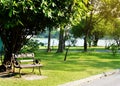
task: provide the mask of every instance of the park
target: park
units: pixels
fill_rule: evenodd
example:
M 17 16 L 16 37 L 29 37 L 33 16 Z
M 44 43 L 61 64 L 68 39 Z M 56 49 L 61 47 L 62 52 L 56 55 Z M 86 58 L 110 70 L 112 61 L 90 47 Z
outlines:
M 0 86 L 56 86 L 77 80 L 83 79 L 92 76 L 106 72 L 112 71 L 120 68 L 120 17 L 119 19 L 120 11 L 120 1 L 118 0 L 65 0 L 64 2 L 61 0 L 0 0 Z M 48 40 L 45 43 L 40 41 L 46 39 Z M 56 38 L 57 43 L 51 40 Z M 100 42 L 104 42 L 102 46 L 99 45 Z M 83 40 L 78 42 L 78 39 Z M 100 41 L 102 40 L 106 42 Z

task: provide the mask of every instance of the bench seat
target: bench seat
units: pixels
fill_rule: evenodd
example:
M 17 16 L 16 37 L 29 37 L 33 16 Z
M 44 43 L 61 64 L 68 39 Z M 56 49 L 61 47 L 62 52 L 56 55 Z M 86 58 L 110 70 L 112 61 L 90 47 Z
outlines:
M 40 64 L 23 64 L 19 65 L 16 65 L 15 68 L 29 68 L 38 67 L 42 67 L 44 65 Z

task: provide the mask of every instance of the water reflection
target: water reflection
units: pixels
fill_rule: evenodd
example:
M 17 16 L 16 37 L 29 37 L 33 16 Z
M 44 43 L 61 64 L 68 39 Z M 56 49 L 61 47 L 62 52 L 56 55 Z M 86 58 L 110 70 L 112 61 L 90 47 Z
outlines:
M 98 46 L 104 46 L 109 45 L 115 42 L 113 41 L 115 40 L 111 40 L 101 39 L 98 41 Z M 37 40 L 39 44 L 40 42 L 44 43 L 45 46 L 47 46 L 48 40 L 47 38 L 32 38 L 33 40 Z M 51 41 L 51 46 L 58 46 L 59 40 L 54 38 L 52 38 Z M 84 42 L 84 40 L 79 38 L 75 40 L 77 40 L 77 41 L 75 45 L 78 46 L 83 46 Z M 66 45 L 70 44 L 70 41 L 66 41 Z

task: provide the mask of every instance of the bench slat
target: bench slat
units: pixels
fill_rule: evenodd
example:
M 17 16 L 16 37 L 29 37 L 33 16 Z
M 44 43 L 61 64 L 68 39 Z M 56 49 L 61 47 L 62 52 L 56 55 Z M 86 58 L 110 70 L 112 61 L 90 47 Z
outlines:
M 20 62 L 33 62 L 35 60 L 31 59 L 33 60 L 20 60 Z
M 32 64 L 22 64 L 15 67 L 18 68 L 29 68 L 38 67 L 42 67 L 44 65 L 40 64 L 34 64 L 36 65 Z

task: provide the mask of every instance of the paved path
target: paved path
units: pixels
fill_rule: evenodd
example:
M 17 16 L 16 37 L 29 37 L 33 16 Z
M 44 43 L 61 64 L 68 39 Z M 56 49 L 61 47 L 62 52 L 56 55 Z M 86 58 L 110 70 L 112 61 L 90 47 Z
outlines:
M 101 79 L 93 80 L 95 81 L 85 83 L 82 85 L 77 85 L 80 86 L 120 86 L 120 73 L 116 73 L 118 74 L 114 74 L 110 76 L 105 77 Z
M 93 76 L 83 79 L 71 82 L 69 82 L 58 86 L 120 86 L 120 70 L 118 69 L 119 70 L 110 71 L 112 72 L 107 72 L 97 75 Z

